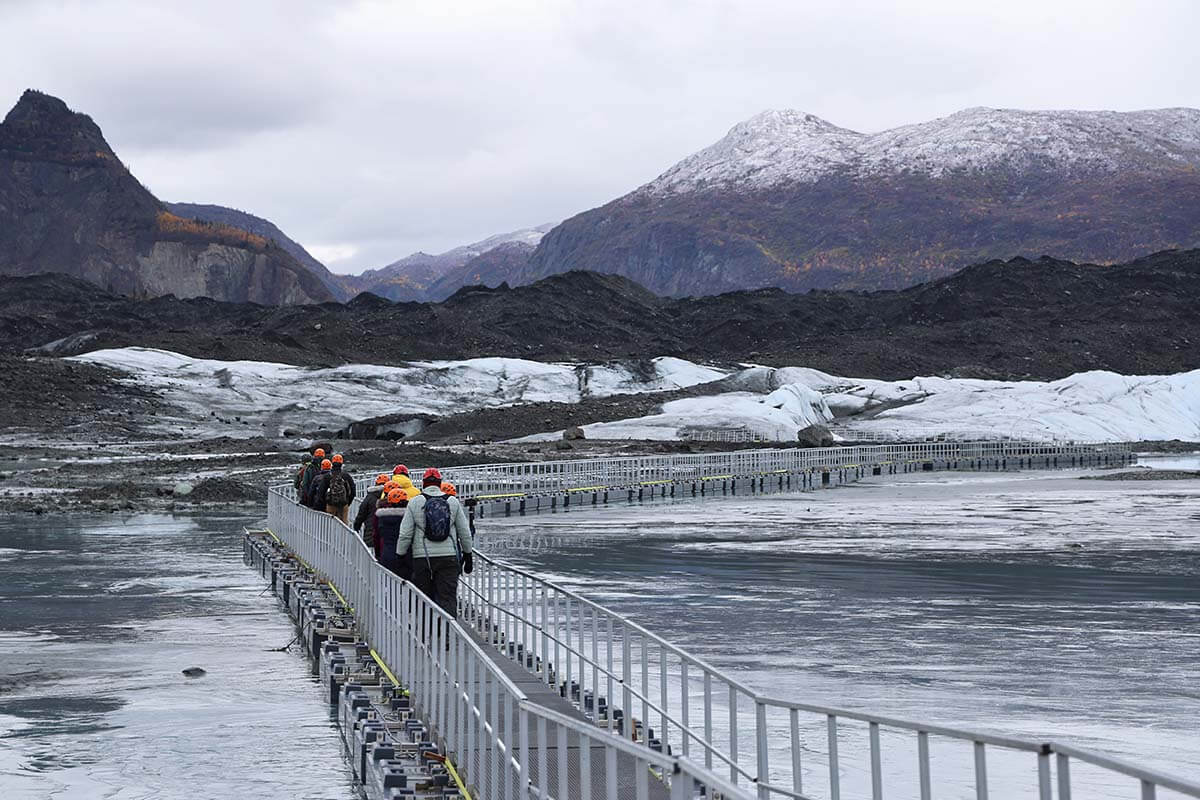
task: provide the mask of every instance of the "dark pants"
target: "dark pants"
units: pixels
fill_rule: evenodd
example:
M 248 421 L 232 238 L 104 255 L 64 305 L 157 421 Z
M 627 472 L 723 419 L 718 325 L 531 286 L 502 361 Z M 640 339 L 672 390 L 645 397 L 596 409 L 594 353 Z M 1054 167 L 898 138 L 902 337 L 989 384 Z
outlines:
M 411 550 L 402 555 L 397 555 L 393 554 L 391 559 L 384 563 L 385 567 L 403 580 L 411 582 L 413 579 L 413 562 Z
M 412 558 L 412 581 L 417 589 L 429 597 L 448 614 L 452 617 L 457 617 L 457 593 L 459 578 L 459 562 L 457 556 L 442 556 L 433 558 L 417 557 Z
M 377 556 L 379 563 L 405 581 L 412 581 L 412 556 L 411 549 L 401 556 L 395 552 L 398 537 L 394 534 L 384 533 L 379 537 Z

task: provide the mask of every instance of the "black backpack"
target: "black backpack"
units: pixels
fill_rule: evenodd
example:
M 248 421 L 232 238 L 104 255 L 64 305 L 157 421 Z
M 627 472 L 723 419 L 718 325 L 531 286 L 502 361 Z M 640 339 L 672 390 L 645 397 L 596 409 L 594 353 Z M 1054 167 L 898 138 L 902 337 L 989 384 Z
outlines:
M 348 476 L 343 473 L 332 473 L 326 495 L 326 504 L 330 506 L 339 507 L 349 505 L 349 493 L 347 485 Z
M 424 535 L 427 540 L 433 542 L 442 542 L 449 538 L 452 525 L 451 515 L 447 496 L 427 496 L 424 509 L 425 521 Z

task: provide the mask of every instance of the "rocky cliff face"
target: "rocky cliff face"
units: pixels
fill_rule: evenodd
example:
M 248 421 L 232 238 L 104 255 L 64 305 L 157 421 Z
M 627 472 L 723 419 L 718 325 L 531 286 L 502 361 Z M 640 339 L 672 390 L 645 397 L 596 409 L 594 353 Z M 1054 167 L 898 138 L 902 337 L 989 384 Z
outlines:
M 98 126 L 87 116 L 73 112 L 59 99 L 31 90 L 26 92 L 0 125 L 0 274 L 20 276 L 52 271 L 80 277 L 113 292 L 138 296 L 173 294 L 181 297 L 208 296 L 216 299 L 274 304 L 320 302 L 334 299 L 322 282 L 270 239 L 223 224 L 197 222 L 171 213 L 127 171 L 105 140 Z
M 522 283 L 571 269 L 592 269 L 624 275 L 664 295 L 697 295 L 772 286 L 795 290 L 818 288 L 895 288 L 946 275 L 965 265 L 988 259 L 1045 254 L 1108 264 L 1164 248 L 1194 247 L 1200 244 L 1200 110 L 1168 109 L 1130 113 L 969 109 L 946 118 L 869 135 L 853 132 L 800 112 L 766 112 L 733 128 L 723 140 L 681 161 L 656 180 L 611 203 L 568 220 L 548 234 L 514 280 Z
M 224 225 L 249 232 L 276 244 L 295 258 L 299 263 L 316 276 L 338 301 L 346 301 L 355 293 L 347 283 L 345 277 L 334 274 L 300 244 L 288 236 L 271 221 L 240 210 L 217 205 L 186 203 L 165 203 L 167 210 L 178 216 L 203 222 Z

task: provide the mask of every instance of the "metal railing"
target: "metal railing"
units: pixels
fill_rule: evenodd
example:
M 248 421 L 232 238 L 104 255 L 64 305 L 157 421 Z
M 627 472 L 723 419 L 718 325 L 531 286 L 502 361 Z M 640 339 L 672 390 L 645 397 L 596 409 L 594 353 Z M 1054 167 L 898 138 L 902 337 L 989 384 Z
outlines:
M 925 426 L 908 426 L 898 429 L 890 429 L 879 427 L 863 427 L 831 425 L 829 430 L 839 441 L 861 443 L 929 442 L 934 441 L 961 442 L 1003 441 L 1048 444 L 1059 442 L 1076 443 L 1056 435 L 1051 431 L 1026 430 L 966 429 L 943 429 Z
M 1055 456 L 1062 458 L 1129 455 L 1129 443 L 1056 443 L 1008 440 L 990 441 L 940 441 L 820 448 L 770 448 L 714 453 L 562 460 L 453 467 L 442 470 L 446 478 L 456 483 L 460 496 L 517 495 L 557 493 L 587 489 L 623 488 L 651 482 L 702 480 L 724 476 L 747 477 L 854 466 L 920 462 L 960 462 L 1030 458 L 1040 456 Z M 373 475 L 359 478 L 360 491 L 373 483 Z
M 704 792 L 738 800 L 748 800 L 753 796 L 688 759 L 649 749 L 533 702 L 496 664 L 488 649 L 481 646 L 451 617 L 419 591 L 378 564 L 360 537 L 336 518 L 295 504 L 291 487 L 271 487 L 268 497 L 269 529 L 308 566 L 329 581 L 355 615 L 360 634 L 403 681 L 414 709 L 428 724 L 480 798 L 590 799 L 594 789 L 602 790 L 606 800 L 617 800 L 623 769 L 633 769 L 635 797 L 648 799 L 650 780 L 660 780 L 669 787 L 673 800 L 683 800 Z
M 1200 799 L 1200 785 L 1072 745 L 993 734 L 774 697 L 757 691 L 634 622 L 552 582 L 480 553 L 476 571 L 464 579 L 459 598 L 462 621 L 502 643 L 506 654 L 579 705 L 602 732 L 655 757 L 677 758 L 690 767 L 721 775 L 728 784 L 761 799 L 864 796 L 881 799 L 885 790 L 925 799 L 934 796 L 934 767 L 938 767 L 938 794 L 972 792 L 977 799 L 1012 796 L 1025 786 L 1041 800 L 1071 800 L 1073 763 L 1099 770 L 1105 780 L 1125 778 L 1148 800 L 1161 788 Z M 772 449 L 711 454 L 492 465 L 446 469 L 463 494 L 552 492 L 653 482 L 918 461 L 953 463 L 981 459 L 1126 457 L 1129 445 L 993 441 L 989 442 L 943 442 L 799 450 Z M 898 780 L 885 781 L 900 761 L 916 767 Z M 957 759 L 934 753 L 948 744 L 966 748 Z M 346 532 L 334 518 L 294 507 L 311 518 L 324 519 Z M 290 490 L 273 490 L 272 501 L 290 500 Z
M 722 442 L 731 442 L 740 443 L 745 442 L 796 441 L 795 435 L 785 440 L 780 433 L 770 433 L 744 425 L 721 428 L 710 427 L 688 426 L 679 431 L 679 438 L 683 441 Z
M 1200 798 L 1200 784 L 1148 770 L 1099 753 L 1056 742 L 1032 740 L 773 697 L 757 691 L 621 615 L 534 574 L 478 553 L 476 571 L 465 578 L 460 598 L 464 620 L 484 630 L 500 630 L 512 645 L 508 654 L 588 709 L 596 725 L 637 741 L 643 748 L 677 753 L 696 760 L 764 799 L 858 796 L 912 796 L 927 800 L 935 795 L 931 747 L 940 741 L 967 745 L 957 764 L 943 754 L 937 763 L 943 772 L 940 797 L 950 785 L 979 799 L 1014 796 L 1027 784 L 1040 800 L 1071 800 L 1071 760 L 1101 768 L 1108 778 L 1124 777 L 1140 787 L 1142 800 L 1153 798 L 1158 787 Z M 894 780 L 885 787 L 884 770 L 899 760 L 917 766 L 907 787 Z M 805 775 L 821 775 L 815 785 L 805 785 Z

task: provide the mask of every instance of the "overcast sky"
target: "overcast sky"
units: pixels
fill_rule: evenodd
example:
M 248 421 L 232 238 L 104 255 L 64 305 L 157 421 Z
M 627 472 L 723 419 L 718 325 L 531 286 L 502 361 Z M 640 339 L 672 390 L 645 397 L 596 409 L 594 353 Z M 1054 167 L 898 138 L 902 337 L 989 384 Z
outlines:
M 1197 0 L 938 2 L 752 2 L 563 2 L 440 0 L 432 2 L 75 2 L 0 0 L 0 103 L 9 107 L 27 86 L 47 91 L 94 118 L 125 163 L 163 200 L 225 204 L 269 218 L 339 273 L 383 265 L 417 249 L 435 253 L 495 233 L 565 218 L 624 194 L 765 108 L 796 108 L 856 130 L 873 131 L 945 115 L 968 106 L 1117 109 L 1200 105 L 1200 4 Z

